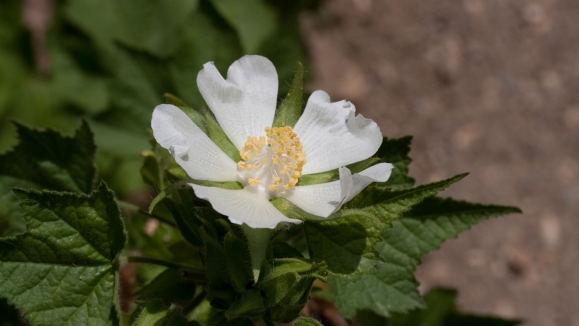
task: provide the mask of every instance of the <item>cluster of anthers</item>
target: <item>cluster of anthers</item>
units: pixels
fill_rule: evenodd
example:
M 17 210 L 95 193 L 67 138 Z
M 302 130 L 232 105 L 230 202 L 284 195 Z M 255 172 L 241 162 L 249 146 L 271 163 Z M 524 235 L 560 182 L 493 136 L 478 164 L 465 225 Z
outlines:
M 254 137 L 249 136 L 240 152 L 241 161 L 238 162 L 238 167 L 240 172 L 249 185 L 254 187 L 261 185 L 272 191 L 282 190 L 284 191 L 295 187 L 302 172 L 302 168 L 306 161 L 302 145 L 299 138 L 290 126 L 283 127 L 265 128 L 266 136 Z

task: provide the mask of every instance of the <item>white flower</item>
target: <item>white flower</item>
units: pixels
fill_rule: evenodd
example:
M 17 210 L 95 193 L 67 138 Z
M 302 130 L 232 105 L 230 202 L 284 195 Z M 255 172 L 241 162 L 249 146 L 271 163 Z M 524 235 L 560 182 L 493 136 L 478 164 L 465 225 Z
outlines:
M 329 97 L 324 91 L 316 91 L 310 96 L 302 116 L 294 127 L 271 128 L 277 104 L 278 78 L 273 64 L 263 56 L 243 56 L 229 67 L 226 80 L 222 77 L 212 62 L 205 64 L 197 79 L 199 90 L 224 132 L 240 152 L 242 160 L 236 163 L 228 156 L 183 112 L 175 106 L 166 104 L 157 106 L 153 112 L 152 125 L 155 139 L 163 147 L 169 150 L 177 162 L 193 180 L 238 181 L 245 187 L 241 190 L 232 190 L 191 184 L 197 196 L 210 202 L 216 211 L 229 217 L 230 221 L 237 224 L 245 223 L 254 228 L 275 228 L 279 222 L 298 223 L 302 221 L 286 217 L 271 204 L 269 200 L 279 196 L 285 198 L 308 213 L 322 217 L 328 217 L 372 182 L 384 182 L 389 178 L 393 166 L 388 163 L 380 163 L 354 175 L 345 166 L 365 159 L 375 154 L 382 142 L 382 135 L 375 122 L 355 114 L 355 107 L 348 101 L 331 102 Z M 295 186 L 301 175 L 339 169 L 340 180 L 321 184 Z

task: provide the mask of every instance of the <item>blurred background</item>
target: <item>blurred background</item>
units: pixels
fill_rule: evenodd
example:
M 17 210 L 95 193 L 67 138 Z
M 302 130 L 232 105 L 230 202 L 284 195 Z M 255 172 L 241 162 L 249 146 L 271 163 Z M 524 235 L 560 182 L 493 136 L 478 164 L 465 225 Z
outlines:
M 420 183 L 436 181 L 468 170 L 472 174 L 442 195 L 478 202 L 520 206 L 525 213 L 483 222 L 425 257 L 417 273 L 423 292 L 438 285 L 457 288 L 460 309 L 469 312 L 527 319 L 526 325 L 579 325 L 579 148 L 579 2 L 572 0 L 343 0 L 309 1 L 223 0 L 173 0 L 169 2 L 138 0 L 0 0 L 0 153 L 17 143 L 11 118 L 32 126 L 57 128 L 70 133 L 78 127 L 81 119 L 88 119 L 99 145 L 98 163 L 101 174 L 120 196 L 141 204 L 151 199 L 138 173 L 142 160 L 138 152 L 148 148 L 150 115 L 155 105 L 165 102 L 162 95 L 169 91 L 195 106 L 204 105 L 194 82 L 204 62 L 214 61 L 223 74 L 231 62 L 248 52 L 269 56 L 279 71 L 281 94 L 285 94 L 298 60 L 308 68 L 307 91 L 326 90 L 334 100 L 349 99 L 363 115 L 376 121 L 387 138 L 414 135 L 410 173 Z M 21 233 L 23 226 L 6 219 L 0 221 L 0 236 Z

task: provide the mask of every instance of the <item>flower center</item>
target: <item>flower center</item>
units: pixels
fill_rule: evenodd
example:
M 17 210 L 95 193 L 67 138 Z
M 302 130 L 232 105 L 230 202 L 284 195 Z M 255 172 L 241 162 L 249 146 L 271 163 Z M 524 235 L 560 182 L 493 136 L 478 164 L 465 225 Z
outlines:
M 283 191 L 293 188 L 301 175 L 303 165 L 306 163 L 305 154 L 302 150 L 303 147 L 292 127 L 286 126 L 284 127 L 265 128 L 266 136 L 254 137 L 249 136 L 240 152 L 241 159 L 238 163 L 238 168 L 242 177 L 251 187 L 266 187 L 270 192 Z

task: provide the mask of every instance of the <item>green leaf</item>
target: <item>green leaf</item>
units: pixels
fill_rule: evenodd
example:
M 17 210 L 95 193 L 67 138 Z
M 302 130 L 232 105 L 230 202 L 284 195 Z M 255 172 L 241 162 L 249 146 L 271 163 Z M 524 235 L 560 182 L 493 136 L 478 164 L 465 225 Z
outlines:
M 357 323 L 361 326 L 461 326 L 465 325 L 472 326 L 516 326 L 522 322 L 515 320 L 507 320 L 485 316 L 470 315 L 459 312 L 456 307 L 456 291 L 444 289 L 435 289 L 428 292 L 424 297 L 426 308 L 421 310 L 415 310 L 407 314 L 402 314 L 396 313 L 387 319 L 377 315 L 370 311 L 361 311 L 356 317 Z
M 93 162 L 96 147 L 93 141 L 93 135 L 87 123 L 84 121 L 73 137 L 66 137 L 55 131 L 51 130 L 41 131 L 29 128 L 23 125 L 16 123 L 20 143 L 14 150 L 0 156 L 0 175 L 13 177 L 27 182 L 31 182 L 45 189 L 89 193 L 95 188 L 97 178 L 96 168 Z
M 513 207 L 475 204 L 451 199 L 427 198 L 402 217 L 394 221 L 392 227 L 384 231 L 380 236 L 384 239 L 374 246 L 386 264 L 377 266 L 373 273 L 368 273 L 349 276 L 331 275 L 329 281 L 331 290 L 335 297 L 335 303 L 343 316 L 353 316 L 359 309 L 368 309 L 387 317 L 393 312 L 405 312 L 412 309 L 425 307 L 416 288 L 418 284 L 412 274 L 420 262 L 421 257 L 430 251 L 438 248 L 447 239 L 455 237 L 461 232 L 482 220 L 506 214 L 521 212 L 518 208 Z M 349 295 L 339 295 L 346 292 Z
M 66 9 L 67 18 L 88 34 L 92 36 L 100 47 L 110 51 L 115 39 L 126 45 L 138 50 L 146 51 L 158 57 L 166 57 L 174 53 L 179 47 L 180 33 L 187 20 L 198 4 L 198 0 L 180 0 L 164 2 L 152 2 L 144 0 L 98 1 L 89 0 L 87 1 L 70 1 Z
M 347 208 L 352 207 L 365 207 L 364 210 L 374 214 L 384 219 L 391 220 L 399 215 L 399 214 L 408 210 L 413 206 L 417 204 L 425 198 L 435 195 L 439 192 L 447 188 L 452 184 L 459 181 L 469 174 L 463 173 L 445 180 L 422 185 L 416 187 L 398 190 L 382 189 L 378 186 L 374 184 L 371 185 L 349 202 L 343 206 Z
M 303 85 L 304 69 L 302 64 L 298 62 L 298 67 L 286 97 L 276 111 L 273 123 L 273 127 L 278 127 L 289 126 L 294 127 L 302 113 L 303 101 Z
M 397 139 L 389 139 L 385 136 L 378 151 L 375 156 L 379 157 L 381 162 L 385 162 L 393 164 L 394 168 L 390 177 L 385 183 L 379 183 L 380 186 L 384 186 L 395 189 L 406 188 L 414 185 L 414 179 L 408 176 L 408 165 L 410 164 L 411 160 L 408 155 L 412 138 L 412 136 L 407 136 Z
M 12 236 L 22 233 L 26 230 L 16 195 L 12 192 L 12 188 L 16 187 L 39 190 L 43 189 L 62 190 L 88 193 L 93 189 L 97 178 L 96 169 L 93 162 L 95 147 L 92 137 L 92 133 L 87 124 L 83 123 L 76 133 L 74 137 L 66 137 L 52 130 L 40 131 L 16 124 L 20 140 L 20 144 L 10 152 L 0 155 L 0 202 L 4 203 L 0 207 L 0 236 Z
M 380 233 L 389 226 L 374 215 L 360 210 L 345 210 L 341 212 L 340 218 L 322 221 L 306 221 L 303 225 L 307 239 L 310 255 L 314 259 L 322 260 L 327 262 L 329 271 L 333 273 L 344 274 L 359 272 L 373 268 L 373 260 L 377 259 L 377 255 L 373 247 L 380 239 Z
M 113 193 L 103 184 L 90 195 L 67 193 L 15 190 L 16 194 L 21 198 L 28 230 L 25 234 L 10 238 L 0 240 L 0 293 L 8 299 L 10 303 L 23 310 L 26 319 L 34 325 L 118 325 L 119 320 L 117 288 L 118 284 L 118 264 L 116 260 L 126 241 L 126 237 L 119 211 Z
M 153 301 L 144 308 L 137 320 L 130 325 L 135 326 L 185 326 L 194 325 L 189 323 L 185 317 L 181 313 L 181 309 L 176 306 L 172 306 L 168 307 L 160 301 Z M 198 325 L 196 322 L 195 325 Z
M 245 53 L 249 54 L 256 53 L 264 41 L 274 33 L 277 26 L 276 20 L 277 18 L 275 13 L 263 0 L 246 0 L 242 2 L 235 0 L 210 0 L 215 8 L 228 23 L 236 30 L 238 34 Z
M 178 96 L 194 107 L 202 107 L 205 103 L 197 87 L 196 78 L 205 63 L 213 61 L 221 73 L 225 74 L 229 65 L 242 56 L 243 52 L 235 31 L 217 15 L 211 5 L 202 1 L 190 20 L 186 23 L 186 27 L 183 33 L 183 39 L 181 48 L 169 62 L 169 70 L 175 85 Z
M 113 2 L 116 7 L 117 29 L 115 35 L 117 39 L 123 43 L 136 49 L 147 51 L 159 57 L 166 57 L 172 54 L 178 49 L 179 43 L 179 34 L 181 30 L 198 4 L 198 0 L 185 0 L 159 1 L 153 2 L 146 0 L 121 0 Z M 105 16 L 103 19 L 111 19 Z
M 296 326 L 323 326 L 320 322 L 312 318 L 306 317 L 299 317 L 299 318 L 295 320 L 295 322 L 291 325 Z

